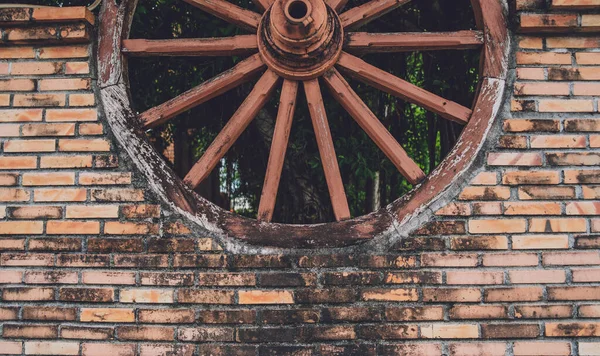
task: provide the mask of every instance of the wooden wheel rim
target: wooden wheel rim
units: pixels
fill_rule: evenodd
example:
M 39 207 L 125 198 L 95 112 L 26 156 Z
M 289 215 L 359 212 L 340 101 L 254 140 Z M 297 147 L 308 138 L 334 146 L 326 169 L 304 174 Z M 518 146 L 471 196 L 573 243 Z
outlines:
M 507 6 L 504 0 L 471 0 L 479 29 L 483 32 L 483 40 L 480 85 L 470 119 L 454 148 L 430 175 L 409 193 L 384 208 L 370 214 L 347 220 L 322 224 L 302 225 L 267 223 L 242 217 L 219 208 L 190 190 L 162 159 L 139 130 L 139 122 L 131 108 L 128 92 L 126 61 L 121 51 L 121 42 L 128 37 L 130 22 L 137 0 L 125 0 L 117 4 L 112 0 L 105 0 L 101 9 L 98 50 L 98 84 L 105 115 L 116 138 L 146 178 L 153 191 L 168 205 L 222 241 L 231 251 L 270 251 L 266 249 L 257 250 L 251 246 L 295 249 L 333 247 L 340 248 L 372 241 L 368 246 L 372 249 L 381 249 L 404 236 L 422 220 L 424 215 L 430 216 L 432 207 L 439 206 L 444 197 L 456 194 L 458 186 L 463 183 L 476 168 L 474 164 L 484 145 L 485 138 L 499 110 L 505 85 L 508 63 L 509 40 L 505 14 Z

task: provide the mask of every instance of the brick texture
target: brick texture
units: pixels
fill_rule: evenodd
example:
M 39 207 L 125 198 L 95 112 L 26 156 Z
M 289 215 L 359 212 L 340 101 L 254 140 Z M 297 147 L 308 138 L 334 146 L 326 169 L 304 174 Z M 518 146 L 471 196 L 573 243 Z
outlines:
M 447 205 L 405 239 L 385 253 L 371 255 L 312 252 L 299 255 L 239 255 L 226 250 L 213 238 L 192 233 L 188 221 L 180 221 L 159 200 L 121 154 L 93 94 L 95 74 L 92 55 L 94 16 L 83 8 L 0 10 L 0 353 L 22 355 L 505 355 L 600 355 L 600 201 L 600 120 L 598 114 L 600 87 L 600 2 L 596 0 L 516 0 L 511 2 L 516 43 L 514 87 L 508 89 L 511 112 L 500 118 L 501 138 L 490 148 L 478 174 Z

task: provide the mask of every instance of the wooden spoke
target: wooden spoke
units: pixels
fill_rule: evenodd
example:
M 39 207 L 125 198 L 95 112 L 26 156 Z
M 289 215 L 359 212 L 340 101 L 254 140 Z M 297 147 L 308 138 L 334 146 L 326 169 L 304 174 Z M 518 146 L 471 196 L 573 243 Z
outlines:
M 350 218 L 350 213 L 333 143 L 319 84 L 317 78 L 303 82 L 310 115 L 311 117 L 321 159 L 336 220 L 338 221 Z
M 239 63 L 229 70 L 199 85 L 156 107 L 150 109 L 142 113 L 138 116 L 144 127 L 149 128 L 155 127 L 167 121 L 182 112 L 186 111 L 211 99 L 218 96 L 247 81 L 255 74 L 265 66 L 260 58 L 260 54 L 255 54 Z
M 278 81 L 279 77 L 272 70 L 267 70 L 258 81 L 250 93 L 222 130 L 201 157 L 194 165 L 185 177 L 183 181 L 193 188 L 197 187 L 210 173 L 253 119 L 268 100 Z
M 274 0 L 253 0 L 253 3 L 263 12 L 267 9 L 272 5 Z
M 256 35 L 240 35 L 231 37 L 219 38 L 185 39 L 152 40 L 142 39 L 128 39 L 123 41 L 122 47 L 122 51 L 131 56 L 216 56 L 245 55 L 257 52 L 257 42 Z
M 278 111 L 265 178 L 258 211 L 258 220 L 267 221 L 271 221 L 276 200 L 277 193 L 289 138 L 296 103 L 298 88 L 298 81 L 284 80 L 280 98 Z
M 252 11 L 242 8 L 227 1 L 221 0 L 182 0 L 230 23 L 234 24 L 244 29 L 254 32 L 258 27 L 261 15 Z
M 337 12 L 339 13 L 344 7 L 347 4 L 348 0 L 326 0 L 326 3 Z
M 407 101 L 421 106 L 445 118 L 465 125 L 469 120 L 472 113 L 470 109 L 451 101 L 445 99 L 418 87 L 391 74 L 371 65 L 361 59 L 344 52 L 343 52 L 337 64 L 351 76 L 372 86 Z
M 353 8 L 341 14 L 340 19 L 342 26 L 346 29 L 355 29 L 399 7 L 411 1 L 412 0 L 373 0 L 362 5 Z
M 484 41 L 482 31 L 475 31 L 467 30 L 465 31 L 450 32 L 412 33 L 372 33 L 360 32 L 348 33 L 344 48 L 349 51 L 359 51 L 362 53 L 385 52 L 424 51 L 433 50 L 444 50 L 448 49 L 452 50 L 477 48 L 483 45 Z
M 355 92 L 337 70 L 333 69 L 324 75 L 324 79 L 335 98 L 354 119 L 392 162 L 403 176 L 412 184 L 416 184 L 425 178 L 425 174 L 417 164 L 411 159 L 403 148 Z

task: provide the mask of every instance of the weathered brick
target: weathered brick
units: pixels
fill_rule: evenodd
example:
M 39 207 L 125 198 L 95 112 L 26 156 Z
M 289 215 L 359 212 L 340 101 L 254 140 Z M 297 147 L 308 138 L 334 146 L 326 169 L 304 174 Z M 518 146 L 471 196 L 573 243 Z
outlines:
M 294 302 L 293 294 L 289 291 L 283 290 L 268 291 L 258 290 L 250 290 L 246 291 L 238 291 L 238 303 L 241 304 L 293 304 Z
M 496 288 L 486 289 L 484 292 L 484 300 L 487 302 L 504 302 L 527 301 L 541 301 L 543 298 L 543 288 L 539 287 L 516 287 L 512 288 Z
M 118 308 L 82 308 L 80 315 L 80 321 L 85 322 L 115 323 L 119 323 L 132 322 L 135 320 L 134 309 Z
M 165 289 L 126 289 L 120 291 L 119 299 L 123 303 L 173 303 L 174 299 L 173 290 Z
M 538 319 L 545 319 L 568 318 L 572 317 L 572 312 L 573 308 L 569 305 L 515 305 L 515 318 Z
M 582 322 L 562 323 L 549 322 L 545 324 L 545 335 L 551 337 L 596 337 L 600 336 L 600 323 L 594 323 L 592 322 L 588 323 Z
M 181 303 L 209 304 L 234 304 L 234 292 L 225 290 L 202 290 L 186 289 L 182 289 L 178 291 L 178 302 Z

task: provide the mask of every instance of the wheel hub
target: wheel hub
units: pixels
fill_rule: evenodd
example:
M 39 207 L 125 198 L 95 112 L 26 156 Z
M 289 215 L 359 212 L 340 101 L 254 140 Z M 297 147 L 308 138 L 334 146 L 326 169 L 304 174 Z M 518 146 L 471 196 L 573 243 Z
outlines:
M 264 61 L 271 70 L 288 79 L 297 80 L 304 80 L 316 78 L 333 66 L 341 53 L 343 42 L 343 29 L 336 13 L 321 0 L 278 0 L 266 11 L 261 20 L 258 31 L 258 45 L 259 51 Z

